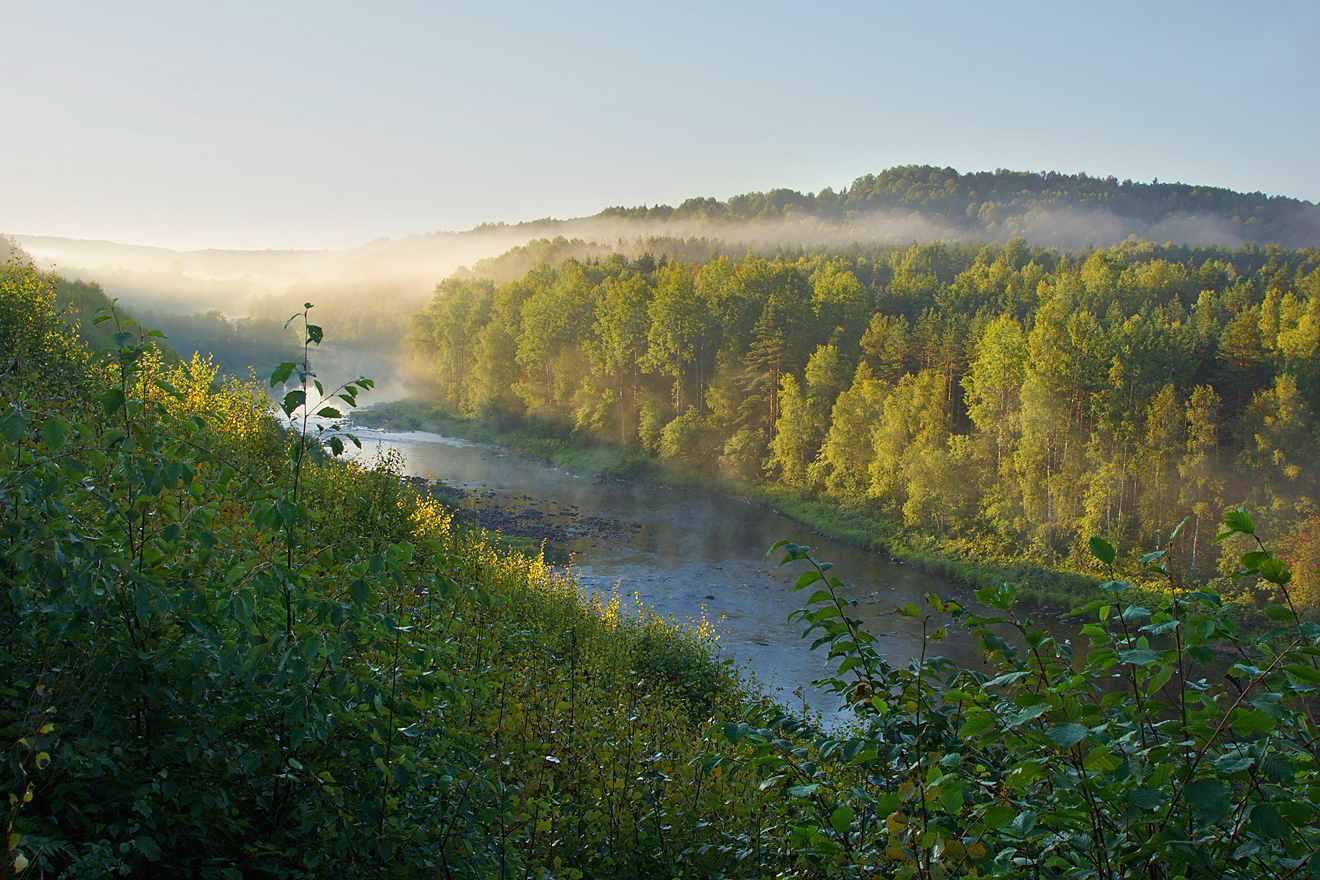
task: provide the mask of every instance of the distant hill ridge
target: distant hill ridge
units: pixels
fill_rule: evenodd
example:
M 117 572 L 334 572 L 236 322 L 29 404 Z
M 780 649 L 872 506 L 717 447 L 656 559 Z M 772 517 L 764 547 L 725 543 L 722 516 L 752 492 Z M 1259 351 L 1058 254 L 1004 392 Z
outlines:
M 667 205 L 606 208 L 597 217 L 668 222 L 698 220 L 718 224 L 811 218 L 844 226 L 880 213 L 916 215 L 947 225 L 953 235 L 998 238 L 1025 233 L 1062 213 L 1072 220 L 1105 217 L 1118 221 L 1129 235 L 1158 241 L 1186 239 L 1199 223 L 1201 231 L 1223 235 L 1216 243 L 1233 244 L 1249 241 L 1304 247 L 1320 245 L 1320 206 L 1294 198 L 1180 183 L 1144 183 L 1090 175 L 1000 170 L 962 174 L 955 169 L 909 164 L 857 178 L 847 189 L 837 192 L 830 187 L 813 194 L 784 189 L 747 193 L 722 201 L 712 198 L 690 198 L 675 208 Z M 1104 227 L 1102 238 L 1110 238 L 1116 230 Z
M 963 174 L 952 168 L 909 165 L 859 177 L 846 189 L 804 193 L 784 188 L 735 195 L 725 200 L 697 196 L 674 206 L 609 207 L 590 217 L 482 224 L 464 232 L 437 231 L 371 241 L 351 250 L 171 250 L 167 248 L 14 234 L 15 244 L 30 253 L 41 267 L 100 282 L 107 292 L 143 309 L 172 308 L 181 297 L 189 310 L 241 312 L 257 297 L 291 291 L 284 299 L 297 303 L 371 289 L 376 302 L 397 300 L 419 304 L 429 297 L 436 282 L 456 272 L 505 279 L 522 276 L 535 262 L 599 258 L 616 251 L 631 259 L 644 253 L 699 262 L 713 253 L 774 253 L 781 249 L 838 250 L 858 245 L 904 245 L 917 241 L 1005 243 L 1014 239 L 1067 251 L 1109 247 L 1127 240 L 1234 248 L 1250 243 L 1300 249 L 1320 246 L 1320 206 L 1300 199 L 1178 183 L 1143 183 L 1078 173 L 998 171 Z

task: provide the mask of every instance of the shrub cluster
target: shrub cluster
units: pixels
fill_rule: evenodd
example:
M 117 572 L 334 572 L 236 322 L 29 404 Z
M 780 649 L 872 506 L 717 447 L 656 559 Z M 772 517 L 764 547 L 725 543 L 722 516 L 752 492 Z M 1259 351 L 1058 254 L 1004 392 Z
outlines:
M 912 602 L 895 613 L 921 619 L 927 638 L 922 654 L 903 666 L 890 665 L 876 652 L 876 638 L 851 617 L 846 586 L 803 547 L 785 542 L 785 563 L 807 561 L 796 588 L 813 591 L 800 615 L 807 632 L 838 666 L 822 683 L 857 711 L 863 725 L 842 735 L 814 733 L 794 717 L 754 711 L 724 727 L 729 742 L 753 747 L 753 757 L 727 760 L 766 776 L 762 781 L 805 815 L 779 843 L 802 870 L 832 876 L 1059 878 L 1312 877 L 1319 873 L 1320 760 L 1315 713 L 1316 686 L 1320 683 L 1320 625 L 1300 620 L 1287 590 L 1292 574 L 1257 540 L 1252 518 L 1239 509 L 1228 514 L 1219 540 L 1248 540 L 1255 545 L 1240 557 L 1239 577 L 1259 578 L 1282 600 L 1266 610 L 1276 629 L 1247 638 L 1225 617 L 1218 594 L 1184 586 L 1167 562 L 1167 548 L 1144 554 L 1141 566 L 1169 581 L 1165 597 L 1145 606 L 1125 599 L 1132 585 L 1112 579 L 1101 585 L 1107 596 L 1076 609 L 1089 642 L 1081 653 L 1013 612 L 1014 588 L 982 589 L 976 596 L 991 612 L 978 614 L 932 594 L 925 610 Z M 970 628 L 981 640 L 988 665 L 982 669 L 961 668 L 930 651 L 945 637 L 947 621 Z M 1117 554 L 1107 541 L 1095 538 L 1090 551 L 1111 573 Z
M 277 369 L 275 379 L 294 379 L 281 407 L 303 430 L 282 430 L 262 388 L 217 383 L 207 361 L 164 369 L 149 332 L 110 313 L 117 350 L 104 359 L 82 352 L 55 311 L 51 279 L 20 267 L 0 277 L 6 369 L 0 385 L 0 740 L 4 741 L 5 851 L 0 876 L 310 877 L 315 876 L 670 876 L 683 870 L 714 876 L 726 856 L 700 848 L 727 833 L 725 804 L 750 801 L 751 786 L 710 777 L 700 762 L 708 714 L 743 697 L 735 676 L 715 659 L 707 634 L 684 635 L 668 623 L 583 600 L 575 583 L 450 523 L 446 510 L 406 488 L 392 457 L 356 464 L 335 458 L 346 438 L 333 429 L 311 430 L 308 412 L 333 420 L 364 384 L 361 379 L 324 394 L 307 357 L 321 332 L 302 315 L 308 344 L 301 359 Z

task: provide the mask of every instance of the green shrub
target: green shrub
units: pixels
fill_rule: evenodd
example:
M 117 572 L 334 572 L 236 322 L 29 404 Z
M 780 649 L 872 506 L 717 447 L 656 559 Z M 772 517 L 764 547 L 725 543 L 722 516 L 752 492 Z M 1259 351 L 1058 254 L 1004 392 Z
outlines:
M 1240 557 L 1240 575 L 1268 583 L 1282 601 L 1266 611 L 1278 627 L 1261 637 L 1246 639 L 1222 613 L 1222 601 L 1212 592 L 1184 588 L 1162 549 L 1142 556 L 1141 566 L 1168 581 L 1165 597 L 1139 604 L 1124 601 L 1131 585 L 1112 579 L 1101 586 L 1106 595 L 1072 612 L 1090 620 L 1082 653 L 1011 612 L 1016 591 L 1009 586 L 977 592 L 992 612 L 980 615 L 932 594 L 925 609 L 909 603 L 897 613 L 922 620 L 927 649 L 905 666 L 891 666 L 875 651 L 875 638 L 852 617 L 843 584 L 801 546 L 785 543 L 785 562 L 807 562 L 796 588 L 812 592 L 799 618 L 838 667 L 822 684 L 858 712 L 862 726 L 843 735 L 815 734 L 791 716 L 757 716 L 724 725 L 727 740 L 754 748 L 748 765 L 773 773 L 766 781 L 803 815 L 778 842 L 783 857 L 825 875 L 1128 878 L 1314 876 L 1320 829 L 1320 760 L 1313 706 L 1320 675 L 1320 625 L 1299 620 L 1286 591 L 1292 575 L 1256 538 L 1252 519 L 1239 510 L 1228 513 L 1221 538 L 1248 537 L 1256 547 Z M 968 627 L 980 638 L 990 666 L 985 670 L 960 668 L 934 653 L 950 624 Z M 1090 550 L 1107 567 L 1117 558 L 1113 547 L 1097 537 Z

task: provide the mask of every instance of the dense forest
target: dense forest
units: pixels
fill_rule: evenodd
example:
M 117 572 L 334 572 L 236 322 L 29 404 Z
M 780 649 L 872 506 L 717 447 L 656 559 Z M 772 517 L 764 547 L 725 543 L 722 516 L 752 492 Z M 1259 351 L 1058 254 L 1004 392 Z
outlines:
M 1133 242 L 1071 254 L 1014 240 L 1001 245 L 925 244 L 686 261 L 615 255 L 539 265 L 507 284 L 474 277 L 444 281 L 409 336 L 436 396 L 463 413 L 559 425 L 581 437 L 635 446 L 665 461 L 746 481 L 769 479 L 843 508 L 879 515 L 967 552 L 1060 565 L 1081 562 L 1088 535 L 1111 535 L 1129 562 L 1189 514 L 1194 519 L 1178 540 L 1191 572 L 1206 578 L 1226 564 L 1208 531 L 1226 507 L 1248 503 L 1311 571 L 1320 534 L 1315 471 L 1317 394 L 1320 390 L 1320 251 L 1272 247 L 1191 247 Z M 1320 584 L 1302 574 L 1297 598 L 1309 608 L 1320 607 Z M 1256 604 L 1265 598 L 1244 587 L 1240 600 Z

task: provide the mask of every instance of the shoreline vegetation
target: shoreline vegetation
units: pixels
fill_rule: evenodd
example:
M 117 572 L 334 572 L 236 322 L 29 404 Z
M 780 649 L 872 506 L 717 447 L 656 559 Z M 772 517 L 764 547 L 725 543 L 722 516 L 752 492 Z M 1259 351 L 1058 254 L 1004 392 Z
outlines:
M 412 385 L 416 399 L 491 425 L 506 442 L 589 468 L 680 481 L 688 476 L 767 503 L 815 529 L 976 585 L 1011 579 L 1043 604 L 1066 607 L 1102 579 L 1085 546 L 1092 535 L 1114 542 L 1118 571 L 1142 588 L 1158 584 L 1141 562 L 1144 551 L 1166 543 L 1190 584 L 1222 583 L 1226 603 L 1250 617 L 1279 599 L 1277 589 L 1238 577 L 1234 548 L 1214 540 L 1224 510 L 1250 508 L 1297 573 L 1291 594 L 1303 615 L 1320 614 L 1320 411 L 1320 248 L 1184 246 L 1129 240 L 1116 247 L 1069 252 L 1015 240 L 1000 244 L 945 242 L 794 249 L 687 260 L 668 253 L 547 258 L 509 280 L 456 276 L 442 282 L 408 331 Z
M 842 510 L 826 502 L 805 498 L 789 488 L 766 483 L 750 484 L 721 477 L 682 471 L 650 458 L 638 451 L 598 444 L 584 444 L 525 426 L 508 427 L 495 422 L 465 417 L 420 400 L 412 399 L 372 404 L 354 413 L 353 423 L 364 428 L 401 431 L 426 431 L 494 445 L 524 453 L 571 471 L 603 479 L 639 481 L 684 488 L 701 488 L 764 504 L 811 532 L 918 567 L 927 572 L 962 582 L 973 589 L 1015 584 L 1020 599 L 1048 613 L 1060 613 L 1097 597 L 1102 577 L 1005 561 L 1001 564 L 977 564 L 935 548 L 921 548 L 919 536 L 913 536 L 896 523 L 866 514 Z

